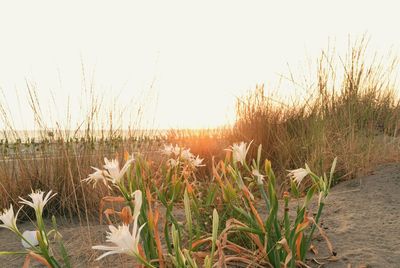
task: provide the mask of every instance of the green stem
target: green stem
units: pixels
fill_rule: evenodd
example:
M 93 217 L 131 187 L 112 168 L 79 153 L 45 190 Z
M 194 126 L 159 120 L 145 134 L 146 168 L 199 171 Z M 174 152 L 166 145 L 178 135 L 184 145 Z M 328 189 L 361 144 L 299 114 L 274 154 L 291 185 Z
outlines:
M 309 235 L 306 241 L 304 250 L 302 250 L 301 255 L 301 259 L 303 260 L 308 249 L 311 245 L 311 242 L 313 234 L 316 228 L 316 224 L 320 223 L 319 222 L 320 216 L 321 216 L 324 205 L 324 204 L 322 201 L 319 205 L 317 214 L 315 219 L 315 223 L 312 227 Z
M 151 264 L 146 260 L 139 254 L 135 253 L 135 256 L 139 262 L 149 268 L 157 268 Z
M 284 210 L 284 218 L 285 232 L 285 236 L 288 242 L 290 239 L 290 229 L 289 212 L 289 207 L 288 202 L 289 204 L 289 199 L 287 196 L 285 197 L 284 198 L 285 205 Z
M 261 193 L 266 204 L 266 209 L 268 214 L 267 214 L 269 217 L 270 207 L 270 203 L 267 195 L 264 188 L 263 184 L 259 184 L 260 190 L 261 188 Z

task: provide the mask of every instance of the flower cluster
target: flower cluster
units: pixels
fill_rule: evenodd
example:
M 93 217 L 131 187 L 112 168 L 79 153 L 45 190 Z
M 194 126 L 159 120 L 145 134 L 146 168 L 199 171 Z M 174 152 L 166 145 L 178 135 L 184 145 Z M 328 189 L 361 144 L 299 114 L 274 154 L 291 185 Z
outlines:
M 170 157 L 167 161 L 168 164 L 172 167 L 176 167 L 182 164 L 184 165 L 188 165 L 191 167 L 196 168 L 205 165 L 201 163 L 204 161 L 198 155 L 196 156 L 190 152 L 190 149 L 186 149 L 185 147 L 180 147 L 177 145 L 173 146 L 172 144 L 169 145 L 164 145 L 164 150 L 163 148 L 162 153 L 169 157 Z
M 54 197 L 56 194 L 51 195 L 52 191 L 48 192 L 44 198 L 44 191 L 36 190 L 29 194 L 31 201 L 18 197 L 21 199 L 20 203 L 25 204 L 31 207 L 35 210 L 37 216 L 41 216 L 43 212 L 44 207 L 50 199 Z M 19 233 L 19 231 L 16 224 L 19 212 L 22 208 L 22 206 L 14 216 L 14 212 L 12 204 L 11 204 L 9 209 L 4 209 L 0 216 L 0 221 L 3 222 L 0 227 L 9 229 L 14 232 Z
M 253 264 L 255 255 L 266 256 L 258 259 L 256 265 L 260 267 L 293 267 L 304 261 L 311 246 L 314 231 L 320 228 L 318 224 L 331 184 L 337 160 L 332 163 L 330 175 L 316 176 L 309 167 L 287 170 L 292 191 L 283 193 L 283 203 L 278 200 L 279 190 L 276 178 L 269 160 L 262 161 L 262 146 L 259 145 L 256 158 L 251 159 L 248 154 L 251 143 L 239 142 L 230 146 L 227 150 L 226 158 L 217 162 L 213 158 L 212 165 L 212 176 L 214 181 L 201 192 L 202 181 L 197 181 L 197 167 L 203 166 L 203 160 L 184 147 L 165 145 L 162 153 L 168 157 L 166 162 L 162 162 L 158 172 L 153 172 L 153 164 L 138 153 L 135 159 L 126 153 L 122 169 L 118 160 L 104 158 L 103 168 L 92 167 L 95 171 L 83 180 L 94 185 L 100 183 L 119 191 L 120 196 L 104 196 L 100 203 L 100 223 L 102 214 L 106 215 L 109 223 L 105 245 L 94 245 L 93 249 L 102 251 L 97 260 L 113 254 L 125 254 L 133 257 L 138 264 L 148 268 L 185 267 L 198 267 L 197 261 L 207 268 L 219 267 L 227 263 L 227 252 L 235 262 L 241 261 L 248 266 Z M 55 258 L 62 255 L 66 268 L 70 267 L 68 256 L 53 218 L 53 229 L 48 232 L 43 217 L 44 206 L 57 194 L 35 190 L 25 199 L 20 197 L 20 204 L 29 206 L 35 210 L 36 221 L 34 230 L 18 231 L 17 220 L 20 209 L 15 213 L 12 205 L 0 212 L 0 228 L 8 229 L 17 235 L 21 240 L 24 251 L 10 252 L 0 252 L 0 256 L 11 254 L 26 254 L 27 258 L 23 267 L 29 266 L 29 257 L 34 258 L 46 267 L 62 267 Z M 290 198 L 300 198 L 306 176 L 308 188 L 302 202 L 297 202 L 296 218 L 291 218 L 289 204 Z M 255 188 L 265 203 L 266 215 L 259 212 L 252 192 Z M 232 231 L 246 234 L 249 239 L 242 243 L 231 240 L 225 234 Z M 119 212 L 110 207 L 103 211 L 104 202 L 123 202 L 126 206 Z M 310 213 L 309 206 L 315 192 L 319 193 L 317 213 Z M 54 240 L 59 240 L 61 255 L 55 254 L 49 236 L 55 232 Z M 181 209 L 182 200 L 186 221 L 184 225 L 174 214 L 174 209 Z M 122 218 L 122 223 L 118 225 L 112 223 L 109 218 L 112 213 Z M 282 220 L 279 211 L 282 204 L 284 207 Z M 162 238 L 159 231 L 163 224 L 164 228 Z M 217 209 L 223 212 L 223 217 L 219 217 Z M 208 224 L 211 217 L 213 225 Z M 160 216 L 160 211 L 165 214 Z

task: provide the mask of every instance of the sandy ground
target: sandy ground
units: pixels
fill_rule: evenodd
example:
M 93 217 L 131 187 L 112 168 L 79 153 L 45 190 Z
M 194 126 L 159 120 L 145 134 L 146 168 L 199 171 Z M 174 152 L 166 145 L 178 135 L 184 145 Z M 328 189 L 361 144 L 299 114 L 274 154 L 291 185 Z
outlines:
M 326 206 L 322 217 L 323 227 L 331 242 L 337 255 L 337 261 L 327 261 L 323 259 L 328 253 L 325 241 L 320 237 L 315 240 L 314 244 L 320 253 L 315 257 L 320 264 L 309 260 L 308 264 L 313 267 L 400 267 L 400 164 L 395 164 L 381 166 L 369 175 L 361 178 L 343 182 L 333 188 L 326 202 Z M 70 254 L 73 267 L 133 267 L 133 263 L 129 258 L 112 255 L 99 262 L 95 262 L 96 253 L 90 249 L 91 245 L 100 244 L 105 241 L 106 226 L 92 222 L 89 230 L 85 225 L 81 228 L 75 224 L 61 223 L 60 231 L 63 235 Z M 8 230 L 0 229 L 0 250 L 21 250 L 21 244 Z M 24 259 L 18 256 L 1 256 L 0 261 L 0 267 L 21 267 Z M 32 229 L 29 223 L 19 224 L 21 230 Z M 310 255 L 310 259 L 315 256 Z
M 332 189 L 331 194 L 328 198 L 323 215 L 323 224 L 325 231 L 333 245 L 334 249 L 337 253 L 338 261 L 328 263 L 323 267 L 346 267 L 350 264 L 354 267 L 400 267 L 400 165 L 391 164 L 389 165 L 381 166 L 369 175 L 362 178 L 352 180 L 341 183 Z M 324 243 L 316 243 L 316 247 L 321 249 L 319 254 L 323 255 Z

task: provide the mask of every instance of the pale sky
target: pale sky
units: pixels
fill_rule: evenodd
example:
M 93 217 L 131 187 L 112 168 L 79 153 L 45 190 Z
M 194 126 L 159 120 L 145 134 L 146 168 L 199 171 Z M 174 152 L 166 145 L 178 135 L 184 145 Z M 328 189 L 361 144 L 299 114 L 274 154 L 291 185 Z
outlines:
M 286 74 L 288 63 L 294 72 L 300 72 L 307 58 L 314 59 L 333 40 L 339 51 L 346 47 L 349 34 L 355 39 L 365 33 L 371 38 L 370 49 L 385 53 L 391 48 L 397 49 L 400 44 L 400 18 L 398 1 L 187 1 L 21 1 L 14 0 L 0 2 L 0 86 L 4 94 L 0 99 L 3 106 L 8 107 L 16 127 L 22 129 L 30 129 L 34 127 L 32 112 L 28 106 L 26 80 L 35 84 L 46 120 L 64 125 L 68 96 L 73 126 L 83 121 L 86 100 L 82 93 L 82 62 L 85 67 L 87 88 L 94 80 L 94 93 L 102 97 L 106 108 L 113 101 L 124 113 L 124 125 L 137 111 L 136 105 L 130 106 L 131 101 L 145 107 L 144 126 L 163 128 L 177 127 L 186 128 L 213 127 L 233 121 L 235 98 L 254 88 L 256 84 L 264 83 L 267 89 L 276 87 L 280 74 Z

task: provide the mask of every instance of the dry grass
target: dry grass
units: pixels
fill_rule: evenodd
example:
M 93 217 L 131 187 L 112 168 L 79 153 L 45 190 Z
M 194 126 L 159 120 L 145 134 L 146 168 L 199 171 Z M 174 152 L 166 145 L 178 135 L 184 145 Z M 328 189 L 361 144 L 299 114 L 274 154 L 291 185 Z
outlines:
M 291 103 L 282 103 L 266 96 L 263 86 L 259 86 L 247 96 L 237 101 L 237 120 L 232 130 L 226 132 L 225 139 L 230 142 L 249 141 L 253 140 L 255 144 L 263 144 L 263 156 L 271 160 L 278 174 L 282 175 L 286 173 L 285 169 L 301 166 L 306 162 L 317 172 L 323 172 L 337 155 L 339 162 L 337 175 L 344 179 L 353 177 L 362 172 L 368 171 L 380 163 L 395 161 L 399 159 L 399 141 L 397 137 L 400 126 L 400 109 L 399 100 L 396 94 L 397 87 L 396 78 L 397 58 L 379 58 L 375 56 L 372 60 L 368 60 L 367 43 L 364 39 L 350 47 L 347 55 L 343 58 L 333 53 L 322 52 L 315 75 L 315 79 L 311 82 L 302 86 L 310 90 L 305 100 L 297 100 Z M 190 136 L 186 139 L 182 138 L 178 143 L 190 147 L 198 141 Z
M 124 151 L 132 152 L 137 151 L 146 152 L 156 150 L 164 143 L 174 143 L 191 148 L 192 152 L 206 158 L 205 163 L 209 164 L 213 155 L 223 159 L 223 149 L 233 142 L 254 140 L 254 145 L 263 144 L 263 157 L 270 159 L 278 175 L 286 174 L 285 169 L 303 166 L 306 161 L 314 171 L 319 173 L 327 169 L 335 156 L 339 159 L 337 176 L 344 178 L 352 177 L 361 171 L 369 170 L 380 163 L 399 159 L 399 144 L 398 137 L 400 109 L 399 100 L 395 95 L 396 79 L 394 71 L 397 63 L 395 59 L 389 60 L 387 65 L 377 58 L 372 61 L 366 61 L 366 43 L 362 40 L 349 50 L 348 55 L 343 59 L 334 54 L 322 53 L 320 59 L 314 82 L 306 87 L 312 89 L 306 100 L 287 104 L 280 104 L 265 96 L 263 86 L 258 86 L 255 91 L 237 102 L 237 121 L 233 127 L 214 130 L 190 131 L 169 131 L 166 135 L 150 134 L 134 131 L 136 125 L 132 124 L 131 131 L 127 134 L 118 127 L 118 120 L 111 118 L 113 113 L 109 112 L 109 122 L 95 123 L 100 116 L 100 101 L 93 97 L 85 119 L 79 129 L 66 133 L 63 127 L 49 130 L 42 121 L 39 103 L 32 88 L 29 95 L 32 110 L 38 125 L 43 127 L 40 133 L 40 139 L 26 140 L 16 131 L 4 105 L 1 106 L 2 119 L 7 128 L 6 135 L 0 145 L 1 152 L 0 157 L 0 208 L 8 207 L 10 202 L 16 202 L 18 196 L 25 196 L 33 189 L 52 190 L 59 193 L 49 212 L 78 217 L 81 221 L 97 212 L 99 199 L 107 192 L 98 192 L 81 182 L 91 171 L 91 166 L 98 166 L 105 156 L 122 158 Z M 113 115 L 122 115 L 119 111 Z M 107 130 L 98 132 L 98 128 Z

